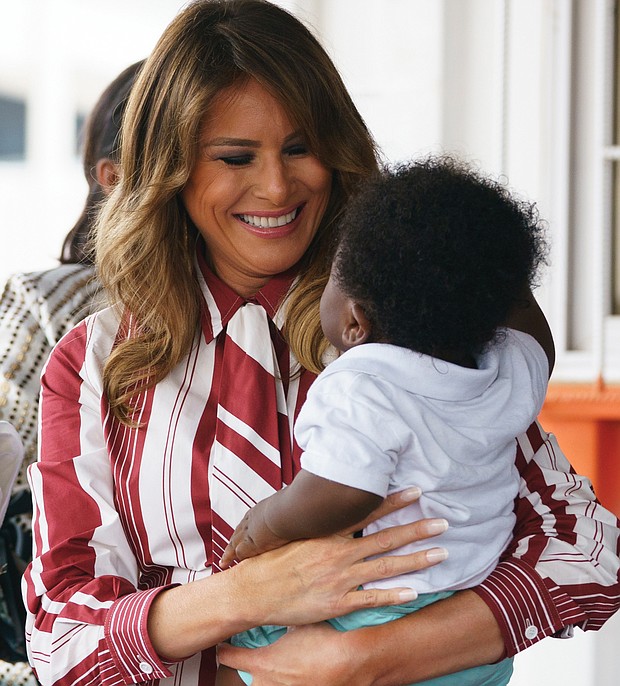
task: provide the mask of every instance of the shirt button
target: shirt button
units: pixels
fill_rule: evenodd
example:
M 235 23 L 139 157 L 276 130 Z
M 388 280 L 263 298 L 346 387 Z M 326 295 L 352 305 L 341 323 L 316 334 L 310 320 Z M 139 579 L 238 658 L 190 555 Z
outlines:
M 139 663 L 139 668 L 143 673 L 147 674 L 151 674 L 153 671 L 153 666 L 147 662 L 143 661 Z
M 538 627 L 531 625 L 526 628 L 525 632 L 525 636 L 526 638 L 531 640 L 535 638 L 538 634 Z

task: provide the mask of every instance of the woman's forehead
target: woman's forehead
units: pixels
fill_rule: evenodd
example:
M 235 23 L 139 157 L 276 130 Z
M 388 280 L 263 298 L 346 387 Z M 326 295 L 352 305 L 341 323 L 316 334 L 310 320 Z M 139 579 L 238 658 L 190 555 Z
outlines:
M 254 79 L 248 79 L 223 89 L 215 95 L 201 121 L 201 138 L 213 136 L 217 137 L 236 136 L 246 130 L 248 135 L 255 135 L 269 131 L 294 132 L 296 128 L 284 106 L 270 91 Z

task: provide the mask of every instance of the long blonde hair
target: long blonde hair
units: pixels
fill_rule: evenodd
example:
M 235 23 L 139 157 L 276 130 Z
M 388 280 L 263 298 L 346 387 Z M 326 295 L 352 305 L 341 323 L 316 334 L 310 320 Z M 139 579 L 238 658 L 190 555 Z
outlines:
M 100 214 L 96 243 L 96 257 L 99 276 L 110 298 L 132 321 L 124 340 L 119 340 L 104 367 L 104 389 L 114 415 L 128 424 L 132 421 L 131 398 L 137 388 L 147 388 L 159 382 L 190 352 L 198 326 L 202 301 L 195 273 L 194 256 L 197 233 L 179 197 L 195 163 L 199 126 L 218 92 L 253 78 L 278 98 L 292 121 L 299 126 L 311 151 L 334 173 L 329 203 L 314 239 L 300 265 L 300 277 L 286 304 L 286 334 L 292 349 L 303 366 L 318 372 L 325 344 L 320 329 L 318 300 L 329 271 L 334 225 L 356 183 L 378 168 L 375 144 L 330 58 L 307 28 L 288 12 L 264 0 L 197 0 L 180 13 L 167 28 L 141 72 L 128 101 L 122 132 L 121 180 Z

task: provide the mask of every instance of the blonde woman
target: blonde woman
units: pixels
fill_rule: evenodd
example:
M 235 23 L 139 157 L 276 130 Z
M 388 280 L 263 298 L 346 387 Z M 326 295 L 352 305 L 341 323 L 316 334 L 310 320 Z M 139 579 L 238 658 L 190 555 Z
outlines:
M 289 482 L 299 467 L 299 449 L 292 440 L 292 425 L 315 374 L 328 357 L 318 318 L 319 297 L 328 275 L 334 224 L 356 183 L 378 168 L 374 143 L 329 58 L 307 29 L 287 12 L 263 0 L 200 0 L 189 5 L 166 29 L 132 91 L 123 128 L 120 182 L 101 214 L 96 256 L 100 279 L 116 304 L 69 332 L 52 354 L 43 377 L 40 462 L 29 473 L 36 505 L 35 557 L 25 576 L 30 658 L 43 685 L 149 683 L 208 686 L 214 682 L 213 646 L 234 633 L 262 623 L 300 626 L 271 647 L 248 654 L 223 646 L 220 660 L 253 673 L 256 686 L 279 684 L 405 684 L 502 658 L 575 624 L 596 629 L 612 611 L 618 598 L 617 521 L 596 503 L 587 482 L 574 477 L 555 443 L 536 425 L 517 441 L 516 460 L 522 479 L 515 538 L 506 557 L 481 588 L 461 593 L 390 625 L 353 631 L 324 642 L 325 625 L 302 626 L 361 607 L 404 602 L 416 589 L 368 593 L 352 590 L 366 581 L 428 566 L 446 558 L 442 547 L 403 557 L 364 559 L 408 542 L 443 532 L 446 522 L 431 519 L 360 540 L 339 536 L 294 543 L 218 572 L 219 559 L 233 530 L 249 506 Z M 387 508 L 417 497 L 414 489 Z M 584 585 L 571 586 L 576 572 Z

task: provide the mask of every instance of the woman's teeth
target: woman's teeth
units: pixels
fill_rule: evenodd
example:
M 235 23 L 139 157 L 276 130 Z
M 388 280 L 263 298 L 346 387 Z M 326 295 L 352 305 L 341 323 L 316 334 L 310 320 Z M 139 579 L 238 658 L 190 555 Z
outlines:
M 290 213 L 276 217 L 270 217 L 249 215 L 243 214 L 239 215 L 242 221 L 255 227 L 264 228 L 272 228 L 284 226 L 294 220 L 298 213 L 298 208 Z

